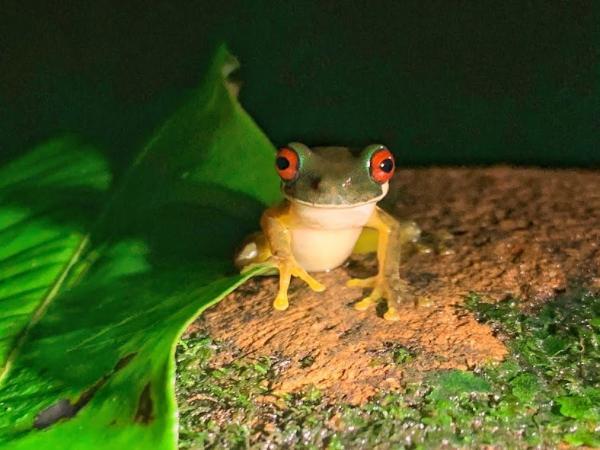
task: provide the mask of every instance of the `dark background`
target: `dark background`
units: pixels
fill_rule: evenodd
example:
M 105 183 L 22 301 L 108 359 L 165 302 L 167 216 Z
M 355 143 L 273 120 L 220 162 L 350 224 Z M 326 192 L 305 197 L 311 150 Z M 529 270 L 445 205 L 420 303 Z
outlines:
M 299 139 L 309 144 L 332 143 L 359 145 L 374 141 L 388 143 L 404 165 L 501 163 L 588 167 L 600 165 L 600 15 L 593 1 L 438 2 L 344 1 L 297 2 L 239 0 L 215 2 L 22 2 L 0 2 L 0 160 L 7 159 L 50 136 L 71 130 L 104 147 L 116 171 L 122 170 L 152 132 L 202 79 L 202 73 L 215 47 L 224 40 L 241 61 L 242 103 L 276 145 Z

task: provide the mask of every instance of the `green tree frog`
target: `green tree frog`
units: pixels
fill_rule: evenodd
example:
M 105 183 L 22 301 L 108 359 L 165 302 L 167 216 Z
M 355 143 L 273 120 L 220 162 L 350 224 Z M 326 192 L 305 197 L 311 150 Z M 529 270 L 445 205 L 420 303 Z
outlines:
M 405 294 L 407 287 L 398 274 L 403 244 L 417 240 L 421 232 L 413 222 L 401 223 L 376 205 L 387 193 L 395 167 L 394 156 L 384 145 L 374 144 L 357 151 L 344 147 L 320 147 L 310 148 L 301 143 L 294 142 L 278 150 L 275 160 L 275 166 L 281 179 L 281 187 L 285 200 L 280 204 L 265 211 L 261 219 L 262 231 L 251 236 L 236 256 L 236 265 L 243 270 L 257 263 L 271 263 L 279 272 L 279 290 L 272 306 L 279 311 L 288 308 L 288 289 L 292 275 L 301 279 L 314 291 L 322 291 L 326 288 L 308 273 L 328 271 L 342 265 L 351 254 L 365 227 L 376 230 L 378 237 L 376 247 L 378 263 L 378 274 L 370 278 L 349 280 L 348 285 L 370 289 L 370 294 L 354 305 L 357 310 L 364 310 L 381 298 L 386 299 L 388 308 L 383 317 L 388 320 L 398 320 L 397 305 Z

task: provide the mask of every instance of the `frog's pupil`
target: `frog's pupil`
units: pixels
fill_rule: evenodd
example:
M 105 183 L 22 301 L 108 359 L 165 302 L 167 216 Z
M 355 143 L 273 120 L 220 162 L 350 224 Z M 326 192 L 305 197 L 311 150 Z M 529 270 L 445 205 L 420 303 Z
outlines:
M 290 163 L 288 159 L 282 156 L 280 156 L 276 158 L 276 165 L 279 170 L 283 170 L 287 169 L 290 165 Z
M 379 166 L 381 170 L 387 173 L 393 172 L 392 171 L 394 166 L 393 161 L 389 158 L 381 162 Z

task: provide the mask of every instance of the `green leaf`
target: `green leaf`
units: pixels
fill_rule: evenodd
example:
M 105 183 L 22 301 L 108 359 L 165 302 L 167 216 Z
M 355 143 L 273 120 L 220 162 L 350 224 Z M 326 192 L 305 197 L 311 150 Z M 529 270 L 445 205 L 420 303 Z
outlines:
M 22 333 L 53 298 L 63 282 L 68 267 L 74 263 L 81 252 L 86 241 L 85 227 L 90 225 L 89 214 L 99 207 L 110 183 L 110 174 L 101 156 L 90 148 L 82 146 L 72 139 L 63 139 L 54 141 L 33 151 L 26 156 L 0 169 L 0 299 L 2 306 L 0 321 L 0 357 L 3 378 L 15 343 Z
M 72 138 L 57 139 L 0 169 L 0 370 L 0 444 L 4 448 L 136 448 L 167 449 L 176 448 L 177 424 L 174 396 L 174 346 L 185 327 L 202 311 L 262 268 L 240 277 L 231 265 L 233 250 L 245 233 L 254 228 L 263 207 L 279 198 L 278 180 L 272 168 L 273 147 L 239 105 L 226 78 L 238 63 L 221 47 L 201 87 L 153 137 L 123 179 L 110 189 L 110 169 L 98 152 Z

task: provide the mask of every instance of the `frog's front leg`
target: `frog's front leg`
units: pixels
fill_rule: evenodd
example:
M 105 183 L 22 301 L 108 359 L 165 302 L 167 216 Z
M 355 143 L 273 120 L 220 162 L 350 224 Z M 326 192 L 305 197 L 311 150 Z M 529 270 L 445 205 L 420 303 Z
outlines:
M 377 248 L 378 272 L 376 276 L 364 279 L 352 279 L 348 282 L 348 286 L 372 288 L 371 293 L 355 305 L 356 309 L 363 310 L 379 299 L 384 297 L 388 303 L 388 309 L 384 315 L 385 320 L 398 320 L 397 303 L 406 290 L 406 283 L 399 277 L 399 271 L 403 245 L 409 242 L 415 242 L 420 234 L 420 230 L 414 222 L 399 223 L 395 218 L 380 208 L 376 209 L 365 226 L 378 230 L 378 244 Z
M 270 248 L 271 256 L 266 260 L 279 270 L 279 290 L 273 305 L 275 309 L 284 310 L 288 308 L 288 290 L 290 282 L 292 276 L 296 276 L 308 284 L 311 289 L 319 292 L 325 290 L 325 287 L 306 272 L 297 262 L 293 255 L 291 248 L 291 236 L 289 226 L 290 222 L 289 207 L 289 203 L 285 202 L 283 204 L 266 210 L 261 219 L 261 226 Z

